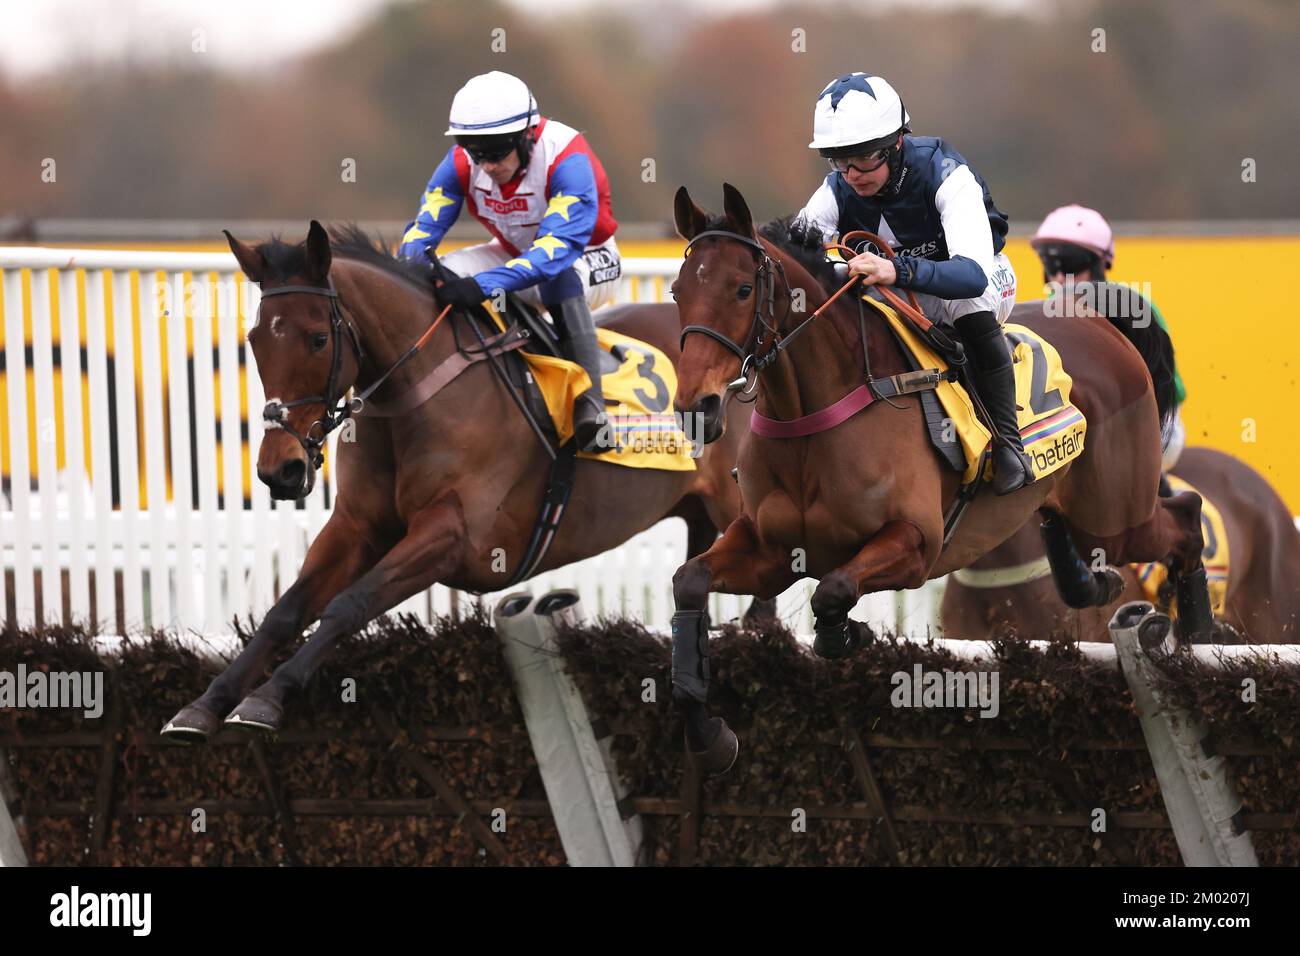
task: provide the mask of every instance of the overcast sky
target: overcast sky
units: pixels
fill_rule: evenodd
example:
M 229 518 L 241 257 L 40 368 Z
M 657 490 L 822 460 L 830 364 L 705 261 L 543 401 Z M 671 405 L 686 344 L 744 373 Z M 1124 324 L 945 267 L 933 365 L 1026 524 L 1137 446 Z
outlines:
M 31 78 L 79 61 L 118 61 L 130 57 L 148 61 L 189 54 L 194 29 L 204 29 L 207 52 L 217 66 L 238 68 L 265 64 L 331 42 L 393 0 L 0 0 L 0 69 L 13 78 Z M 776 6 L 781 0 L 706 0 L 709 11 L 719 13 Z M 594 3 L 608 9 L 612 0 L 545 0 L 544 9 L 556 15 Z M 1018 9 L 1040 6 L 1045 0 L 980 0 L 979 6 Z M 662 5 L 660 0 L 617 0 L 618 5 L 646 11 Z M 910 5 L 955 6 L 971 0 L 909 0 Z M 539 9 L 536 0 L 506 0 L 535 16 Z M 838 6 L 846 0 L 812 0 L 828 6 Z

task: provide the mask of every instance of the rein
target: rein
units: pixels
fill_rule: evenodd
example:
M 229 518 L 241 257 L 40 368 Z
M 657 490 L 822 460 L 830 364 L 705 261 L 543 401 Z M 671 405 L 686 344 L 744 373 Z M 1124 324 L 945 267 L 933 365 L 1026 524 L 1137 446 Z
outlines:
M 860 276 L 852 276 L 817 309 L 790 331 L 784 333 L 775 320 L 775 274 L 779 271 L 788 299 L 792 296 L 781 260 L 774 260 L 758 240 L 723 230 L 706 230 L 693 237 L 686 247 L 685 256 L 689 255 L 696 242 L 709 237 L 725 238 L 749 246 L 761 256 L 754 281 L 758 291 L 753 322 L 742 345 L 712 328 L 699 325 L 685 326 L 679 344 L 684 347 L 687 335 L 697 333 L 710 337 L 737 355 L 741 364 L 739 377 L 728 385 L 728 391 L 740 390 L 747 395 L 756 391 L 759 373 L 771 366 L 802 332 L 859 282 Z M 872 379 L 864 327 L 863 348 L 867 380 L 833 404 L 814 413 L 791 421 L 774 420 L 755 411 L 751 420 L 751 430 L 760 437 L 791 438 L 815 434 L 840 424 L 878 399 L 934 388 L 940 376 L 928 371 L 905 373 L 882 380 Z M 883 297 L 927 336 L 944 336 L 925 316 L 913 292 L 908 289 L 906 302 L 886 286 L 876 286 Z M 846 241 L 854 237 L 863 237 L 874 242 L 891 260 L 895 255 L 891 247 L 880 237 L 865 231 L 854 231 L 841 238 Z M 856 251 L 843 243 L 832 243 L 823 247 L 855 255 Z M 767 333 L 771 334 L 771 345 L 760 354 Z M 771 322 L 763 317 L 764 307 Z
M 346 328 L 359 368 L 365 354 L 354 324 L 342 316 L 338 294 L 331 279 L 328 287 L 289 285 L 261 291 L 261 298 L 297 293 L 321 296 L 329 299 L 331 333 L 333 345 L 330 373 L 323 393 L 286 402 L 275 400 L 266 402 L 262 415 L 266 429 L 280 428 L 299 441 L 314 469 L 320 467 L 324 457 L 322 449 L 327 436 L 351 416 L 362 412 L 366 401 L 397 369 L 421 350 L 450 311 L 451 305 L 446 306 L 420 338 L 368 387 L 350 399 L 338 391 L 338 380 L 343 358 L 341 331 Z M 325 412 L 301 434 L 288 425 L 288 409 L 309 404 L 322 404 Z

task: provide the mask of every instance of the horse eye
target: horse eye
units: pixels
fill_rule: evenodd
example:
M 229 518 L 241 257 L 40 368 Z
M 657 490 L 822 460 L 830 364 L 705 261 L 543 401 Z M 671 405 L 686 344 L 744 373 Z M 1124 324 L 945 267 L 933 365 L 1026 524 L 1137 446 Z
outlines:
M 753 287 L 750 283 L 744 283 L 739 286 L 737 293 L 737 298 L 741 300 L 748 298 L 752 291 Z
M 312 335 L 310 342 L 311 351 L 316 352 L 320 351 L 325 348 L 328 342 L 328 335 L 325 333 L 317 333 Z

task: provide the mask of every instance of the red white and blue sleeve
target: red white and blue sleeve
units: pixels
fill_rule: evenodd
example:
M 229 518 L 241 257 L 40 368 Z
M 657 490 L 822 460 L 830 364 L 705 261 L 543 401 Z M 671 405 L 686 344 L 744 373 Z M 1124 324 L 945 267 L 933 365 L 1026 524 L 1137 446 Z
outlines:
M 464 203 L 464 189 L 455 154 L 458 148 L 453 146 L 433 173 L 421 198 L 421 205 L 416 218 L 406 229 L 398 252 L 399 256 L 426 261 L 426 249 L 436 249 L 444 235 L 457 219 Z
M 554 278 L 570 267 L 582 254 L 593 234 L 599 213 L 598 191 L 595 174 L 581 137 L 575 137 L 576 143 L 559 156 L 549 172 L 547 191 L 548 205 L 539 223 L 536 238 L 531 246 L 501 266 L 480 273 L 475 277 L 486 296 L 493 296 L 497 290 L 512 291 L 536 285 Z

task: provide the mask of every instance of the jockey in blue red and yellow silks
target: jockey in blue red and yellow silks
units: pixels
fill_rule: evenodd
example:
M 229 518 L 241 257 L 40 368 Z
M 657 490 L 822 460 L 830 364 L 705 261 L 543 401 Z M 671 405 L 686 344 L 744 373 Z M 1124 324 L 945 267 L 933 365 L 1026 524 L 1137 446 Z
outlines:
M 550 312 L 576 360 L 590 376 L 593 387 L 578 398 L 573 417 L 580 449 L 597 449 L 604 422 L 598 351 L 591 309 L 613 301 L 621 268 L 608 182 L 603 167 L 583 135 L 571 127 L 540 115 L 533 95 L 520 79 L 496 71 L 473 78 L 454 98 L 447 135 L 457 138 L 434 172 L 422 194 L 419 212 L 404 234 L 399 254 L 424 260 L 427 250 L 435 250 L 464 207 L 493 235 L 492 241 L 447 254 L 442 263 L 461 276 L 440 287 L 440 300 L 467 307 L 506 291 Z

